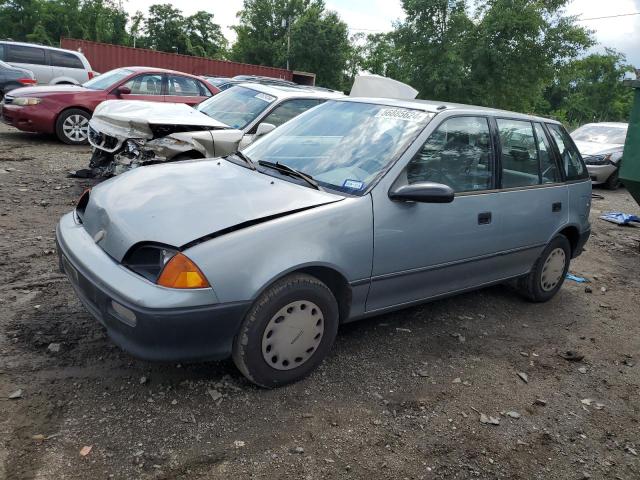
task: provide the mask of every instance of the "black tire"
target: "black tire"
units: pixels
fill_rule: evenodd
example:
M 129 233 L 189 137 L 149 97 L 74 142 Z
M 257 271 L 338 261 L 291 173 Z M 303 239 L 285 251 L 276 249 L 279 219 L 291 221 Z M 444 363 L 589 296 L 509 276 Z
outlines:
M 533 302 L 545 302 L 549 300 L 559 291 L 563 284 L 569 267 L 571 256 L 571 247 L 568 239 L 563 235 L 559 234 L 552 239 L 535 263 L 530 273 L 518 281 L 518 289 L 524 297 Z M 554 283 L 547 283 L 547 289 L 543 285 L 543 275 L 546 261 L 554 251 L 557 256 L 557 249 L 562 249 L 564 254 L 564 265 L 561 276 L 555 285 L 551 288 L 548 288 Z
M 92 116 L 84 110 L 72 108 L 64 111 L 61 113 L 56 121 L 55 129 L 57 138 L 64 143 L 71 145 L 82 145 L 88 143 L 88 122 Z M 69 130 L 69 126 L 68 122 L 81 128 L 79 124 L 83 125 L 81 129 L 85 132 L 81 136 L 77 130 Z
M 606 189 L 610 190 L 614 190 L 618 189 L 621 185 L 621 183 L 619 177 L 619 168 L 616 168 L 616 169 L 609 177 L 603 185 Z
M 265 388 L 273 388 L 300 380 L 316 369 L 328 354 L 337 334 L 339 319 L 339 313 L 337 301 L 329 288 L 315 277 L 305 274 L 292 274 L 276 282 L 258 297 L 248 312 L 233 343 L 232 357 L 235 364 L 245 377 L 255 384 Z M 275 369 L 263 356 L 263 337 L 267 328 L 278 312 L 291 303 L 300 302 L 311 302 L 317 306 L 324 330 L 319 342 L 306 361 L 300 365 L 287 370 Z M 296 339 L 302 335 L 302 330 Z

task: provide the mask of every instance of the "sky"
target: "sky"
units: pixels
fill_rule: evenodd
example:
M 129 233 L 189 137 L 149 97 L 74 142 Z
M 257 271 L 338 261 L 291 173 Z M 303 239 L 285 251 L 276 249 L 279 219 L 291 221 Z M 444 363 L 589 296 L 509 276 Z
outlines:
M 403 13 L 400 0 L 325 0 L 328 9 L 336 11 L 349 26 L 352 33 L 363 31 L 367 33 L 385 32 L 392 29 L 393 22 L 402 19 Z M 605 47 L 611 47 L 625 54 L 628 62 L 640 69 L 640 15 L 613 18 L 586 20 L 580 23 L 593 31 L 595 39 L 598 43 L 592 50 L 603 51 Z M 155 3 L 169 3 L 182 10 L 185 15 L 190 15 L 199 10 L 205 10 L 214 14 L 216 22 L 221 25 L 227 38 L 232 42 L 236 36 L 230 27 L 237 23 L 236 13 L 242 8 L 243 0 L 215 0 L 207 2 L 200 0 L 126 0 L 122 3 L 131 14 L 140 9 L 145 13 L 149 6 Z M 600 17 L 640 12 L 640 0 L 572 0 L 567 9 L 568 14 L 579 16 L 582 20 Z

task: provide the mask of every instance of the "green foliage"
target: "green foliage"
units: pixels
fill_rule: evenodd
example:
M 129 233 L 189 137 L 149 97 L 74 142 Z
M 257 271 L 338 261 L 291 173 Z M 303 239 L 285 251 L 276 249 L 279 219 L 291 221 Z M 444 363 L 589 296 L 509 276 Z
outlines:
M 335 12 L 327 11 L 323 0 L 244 0 L 243 9 L 238 13 L 239 25 L 234 27 L 237 34 L 237 39 L 231 50 L 231 58 L 241 62 L 285 68 L 288 60 L 291 69 L 316 73 L 318 84 L 335 88 L 342 88 L 349 60 L 353 58 L 354 51 L 349 41 L 347 25 L 341 20 Z M 289 54 L 287 57 L 289 30 L 290 34 Z
M 572 61 L 564 68 L 559 71 L 552 85 L 546 89 L 544 97 L 547 103 L 543 106 L 549 114 L 571 125 L 576 125 L 589 122 L 612 121 L 627 121 L 630 112 L 633 99 L 633 90 L 622 85 L 622 81 L 627 73 L 635 71 L 632 66 L 625 64 L 625 56 L 611 49 L 606 49 L 604 54 L 592 54 L 584 58 Z

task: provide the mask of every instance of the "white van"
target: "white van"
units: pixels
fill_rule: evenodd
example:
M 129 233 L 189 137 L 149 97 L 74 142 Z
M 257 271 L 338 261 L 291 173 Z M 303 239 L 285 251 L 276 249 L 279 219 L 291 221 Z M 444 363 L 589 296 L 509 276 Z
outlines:
M 72 84 L 81 84 L 93 78 L 94 74 L 88 61 L 83 54 L 79 52 L 35 44 L 6 41 L 0 41 L 0 60 L 14 66 L 32 71 L 39 85 Z

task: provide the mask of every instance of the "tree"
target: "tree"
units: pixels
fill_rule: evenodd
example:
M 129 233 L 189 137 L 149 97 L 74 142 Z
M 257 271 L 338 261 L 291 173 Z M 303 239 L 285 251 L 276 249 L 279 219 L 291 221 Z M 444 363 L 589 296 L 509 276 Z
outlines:
M 199 11 L 186 19 L 186 32 L 190 47 L 190 54 L 193 55 L 220 59 L 225 57 L 228 46 L 228 42 L 222 33 L 221 27 L 213 21 L 214 15 L 204 11 Z
M 337 89 L 343 89 L 343 76 L 346 72 L 347 62 L 352 49 L 349 39 L 347 25 L 341 21 L 336 13 L 324 11 L 323 5 L 317 4 L 309 7 L 297 20 L 291 27 L 291 45 L 290 64 L 292 69 L 300 70 L 315 73 L 318 84 Z
M 170 4 L 154 4 L 149 7 L 149 14 L 146 20 L 146 26 L 147 38 L 150 48 L 156 49 L 161 51 L 177 53 L 187 53 L 186 21 L 180 10 L 175 8 Z
M 564 68 L 558 71 L 557 77 L 545 92 L 546 112 L 572 125 L 576 125 L 589 122 L 610 121 L 627 121 L 633 98 L 633 90 L 622 85 L 622 81 L 627 74 L 635 71 L 631 65 L 626 64 L 625 56 L 620 53 L 610 49 L 606 49 L 604 54 L 592 54 L 584 58 L 572 61 Z
M 323 0 L 245 0 L 243 8 L 238 15 L 240 22 L 235 28 L 237 39 L 231 50 L 232 59 L 242 62 L 286 68 L 288 58 L 291 69 L 304 70 L 316 73 L 318 84 L 341 89 L 344 74 L 351 49 L 348 36 L 348 28 L 335 12 L 326 11 Z M 290 29 L 290 50 L 287 56 L 289 31 Z

